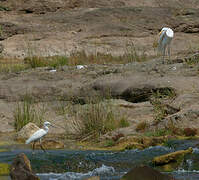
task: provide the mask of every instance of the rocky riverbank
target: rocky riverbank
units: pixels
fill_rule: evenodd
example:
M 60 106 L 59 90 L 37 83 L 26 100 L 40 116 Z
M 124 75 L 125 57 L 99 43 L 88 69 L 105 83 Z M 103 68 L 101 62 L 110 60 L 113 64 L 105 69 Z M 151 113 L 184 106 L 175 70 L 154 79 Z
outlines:
M 115 65 L 90 65 L 83 69 L 78 69 L 66 66 L 58 68 L 55 72 L 51 72 L 46 68 L 41 68 L 31 69 L 14 73 L 2 73 L 0 80 L 1 112 L 1 141 L 7 141 L 14 142 L 17 138 L 16 129 L 16 116 L 20 114 L 19 109 L 23 112 L 23 107 L 30 101 L 32 101 L 29 105 L 33 116 L 37 116 L 35 123 L 41 127 L 44 120 L 49 121 L 61 128 L 51 128 L 47 137 L 49 140 L 53 138 L 60 140 L 70 139 L 71 135 L 77 139 L 83 141 L 91 140 L 95 134 L 87 132 L 80 138 L 78 133 L 83 133 L 82 122 L 84 122 L 83 115 L 90 113 L 91 118 L 101 117 L 92 113 L 94 109 L 113 123 L 116 126 L 110 126 L 107 122 L 107 133 L 101 134 L 98 140 L 105 142 L 109 146 L 120 143 L 126 139 L 131 139 L 131 136 L 149 137 L 160 136 L 168 136 L 168 138 L 174 138 L 178 136 L 194 136 L 198 134 L 197 130 L 198 126 L 198 101 L 199 97 L 198 90 L 199 86 L 198 82 L 198 64 L 190 65 L 184 60 L 177 62 L 173 59 L 167 64 L 162 64 L 161 59 L 155 59 L 144 62 Z M 156 139 L 154 144 L 154 138 L 146 138 L 143 140 L 132 138 L 133 143 L 141 142 L 140 149 L 148 146 L 145 144 L 154 145 L 161 144 L 161 137 Z M 109 113 L 112 119 L 107 118 Z
M 0 95 L 0 141 L 15 145 L 17 138 L 17 133 L 24 125 L 21 120 L 25 118 L 41 127 L 44 121 L 49 121 L 61 128 L 51 128 L 45 140 L 52 145 L 54 140 L 60 142 L 62 147 L 69 147 L 69 144 L 78 144 L 70 148 L 81 147 L 88 142 L 94 142 L 94 147 L 105 148 L 125 149 L 138 148 L 142 149 L 152 145 L 163 144 L 165 142 L 159 142 L 162 137 L 173 138 L 180 136 L 193 136 L 198 135 L 199 120 L 198 111 L 199 90 L 198 71 L 199 67 L 198 60 L 198 6 L 198 1 L 191 0 L 187 1 L 170 1 L 166 3 L 162 1 L 147 1 L 112 1 L 106 2 L 102 0 L 97 2 L 93 1 L 75 1 L 71 2 L 67 1 L 51 2 L 29 1 L 29 3 L 6 1 L 0 1 L 0 37 L 1 42 Z M 157 42 L 157 34 L 163 26 L 169 26 L 175 31 L 175 37 L 172 43 L 172 56 L 170 60 L 163 64 L 161 57 L 157 56 L 156 50 Z M 58 66 L 55 62 L 51 62 L 51 66 L 45 62 L 40 62 L 43 56 L 52 56 L 60 60 L 62 64 Z M 11 67 L 10 62 L 16 65 Z M 156 135 L 161 137 L 155 139 Z M 75 66 L 85 64 L 85 66 Z M 31 64 L 31 68 L 27 64 Z

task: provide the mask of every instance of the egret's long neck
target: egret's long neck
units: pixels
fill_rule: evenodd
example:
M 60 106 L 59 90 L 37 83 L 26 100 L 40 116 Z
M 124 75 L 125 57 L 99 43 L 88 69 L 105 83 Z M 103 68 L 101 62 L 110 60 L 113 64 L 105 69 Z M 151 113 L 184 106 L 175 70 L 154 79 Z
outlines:
M 44 129 L 47 133 L 49 129 L 47 125 L 46 127 L 44 124 Z

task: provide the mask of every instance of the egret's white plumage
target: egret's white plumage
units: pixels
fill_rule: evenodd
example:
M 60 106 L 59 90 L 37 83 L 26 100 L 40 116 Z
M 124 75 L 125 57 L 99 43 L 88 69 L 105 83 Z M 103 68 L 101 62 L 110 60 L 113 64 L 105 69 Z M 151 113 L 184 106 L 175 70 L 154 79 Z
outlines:
M 40 141 L 40 145 L 43 150 L 45 151 L 41 144 L 41 140 L 43 136 L 45 136 L 48 132 L 49 129 L 48 126 L 52 126 L 50 122 L 46 121 L 45 123 L 44 121 L 44 129 L 40 129 L 38 130 L 34 133 L 33 134 L 27 141 L 26 139 L 26 144 L 28 144 L 32 142 L 34 142 L 35 144 L 35 142 L 39 140 Z M 34 144 L 33 145 L 33 150 L 34 148 Z
M 163 54 L 163 59 L 164 57 L 166 52 L 166 48 L 167 48 L 169 57 L 170 59 L 170 44 L 174 36 L 174 33 L 172 29 L 167 27 L 164 27 L 159 34 L 160 35 L 158 43 L 158 51 L 161 52 L 162 56 Z
M 26 139 L 26 144 L 28 144 L 34 141 L 37 141 L 38 140 L 47 134 L 47 130 L 46 132 L 44 129 L 40 129 L 34 133 L 27 141 Z

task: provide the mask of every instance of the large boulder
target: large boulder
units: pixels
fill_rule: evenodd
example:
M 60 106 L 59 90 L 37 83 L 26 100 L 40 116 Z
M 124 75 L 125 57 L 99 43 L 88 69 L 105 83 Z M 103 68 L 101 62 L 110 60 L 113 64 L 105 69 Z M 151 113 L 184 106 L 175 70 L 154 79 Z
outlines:
M 16 138 L 18 141 L 22 141 L 23 142 L 27 139 L 35 132 L 40 129 L 40 128 L 33 123 L 29 123 L 26 125 L 17 133 Z
M 141 167 L 136 167 L 131 170 L 120 179 L 123 180 L 175 180 L 175 179 L 167 175 L 163 174 L 156 170 L 147 166 L 139 166 Z
M 32 171 L 29 159 L 27 157 L 24 153 L 22 153 L 18 155 L 14 160 L 11 166 L 10 171 L 10 176 L 12 180 L 39 180 L 39 179 Z

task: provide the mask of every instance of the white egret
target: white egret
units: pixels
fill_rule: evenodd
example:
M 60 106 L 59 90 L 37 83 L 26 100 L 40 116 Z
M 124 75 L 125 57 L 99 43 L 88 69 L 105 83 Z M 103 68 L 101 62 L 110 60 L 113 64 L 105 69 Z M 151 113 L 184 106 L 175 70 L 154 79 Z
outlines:
M 174 33 L 172 29 L 167 27 L 165 27 L 163 28 L 162 29 L 159 34 L 160 38 L 159 36 L 158 47 L 158 51 L 163 55 L 163 59 L 164 61 L 164 57 L 166 52 L 166 47 L 168 51 L 169 58 L 170 60 L 170 44 L 174 36 Z
M 30 139 L 27 139 L 25 143 L 28 144 L 32 142 L 33 142 L 33 151 L 34 149 L 36 140 L 37 141 L 38 141 L 40 142 L 40 146 L 43 151 L 46 152 L 41 143 L 42 136 L 43 137 L 47 134 L 49 129 L 48 126 L 53 126 L 50 122 L 46 121 L 45 123 L 44 121 L 44 129 L 40 129 L 38 130 L 34 133 L 33 134 L 33 135 L 28 138 Z

